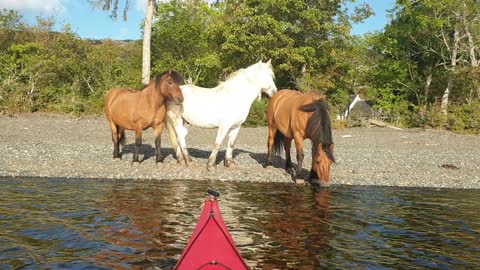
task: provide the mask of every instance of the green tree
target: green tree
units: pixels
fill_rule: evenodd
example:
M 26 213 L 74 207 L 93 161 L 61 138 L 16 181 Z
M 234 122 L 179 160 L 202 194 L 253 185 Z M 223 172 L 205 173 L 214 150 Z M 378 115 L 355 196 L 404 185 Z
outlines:
M 419 123 L 423 121 L 428 109 L 439 103 L 444 114 L 448 112 L 448 104 L 452 102 L 462 104 L 476 93 L 478 84 L 475 80 L 472 72 L 478 64 L 478 36 L 479 22 L 474 19 L 478 17 L 478 6 L 472 1 L 453 1 L 449 0 L 439 1 L 424 0 L 420 1 L 404 0 L 398 0 L 392 12 L 392 21 L 386 28 L 384 33 L 379 33 L 368 39 L 371 50 L 375 55 L 376 63 L 369 74 L 370 79 L 368 87 L 370 96 L 377 102 L 377 106 L 384 109 L 414 120 L 411 124 Z M 418 122 L 418 116 L 422 121 Z
M 37 23 L 32 26 L 25 25 L 19 16 L 15 24 L 3 24 L 0 30 L 0 40 L 5 40 L 5 36 L 10 36 L 16 42 L 5 42 L 0 52 L 0 112 L 13 112 L 52 111 L 78 113 L 97 113 L 101 111 L 104 93 L 113 87 L 124 86 L 140 87 L 139 83 L 141 60 L 141 45 L 135 42 L 125 44 L 112 41 L 105 41 L 97 45 L 82 39 L 76 34 L 71 31 L 71 27 L 67 24 L 59 31 L 52 31 L 56 21 L 52 18 L 37 18 Z M 13 12 L 1 12 L 0 21 L 11 20 Z
M 142 68 L 142 82 L 145 86 L 150 82 L 151 65 L 151 37 L 152 25 L 154 17 L 154 13 L 156 2 L 155 0 L 148 0 L 147 3 L 146 16 L 144 21 L 143 38 Z M 105 11 L 111 12 L 111 17 L 116 21 L 118 17 L 118 11 L 121 0 L 87 0 L 95 7 L 101 7 Z M 129 0 L 125 0 L 123 11 L 123 19 L 127 21 L 127 17 L 129 6 Z
M 220 67 L 220 56 L 217 50 L 218 46 L 210 41 L 210 30 L 218 19 L 218 11 L 209 5 L 208 1 L 196 0 L 188 0 L 186 1 L 173 1 L 159 4 L 157 12 L 159 20 L 153 25 L 153 70 L 160 72 L 168 68 L 174 68 L 182 73 L 185 77 L 190 79 L 192 83 L 199 84 L 203 86 L 213 86 L 217 84 Z

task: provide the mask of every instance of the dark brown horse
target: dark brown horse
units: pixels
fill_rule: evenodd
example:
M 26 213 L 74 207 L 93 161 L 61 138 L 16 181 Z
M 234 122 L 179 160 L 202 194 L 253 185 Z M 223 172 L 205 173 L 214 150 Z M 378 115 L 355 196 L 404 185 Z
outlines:
M 292 139 L 294 140 L 297 153 L 297 158 L 296 179 L 303 179 L 302 172 L 302 165 L 304 157 L 303 146 L 303 141 L 307 138 L 311 140 L 312 144 L 312 164 L 310 172 L 310 179 L 319 179 L 321 185 L 328 186 L 331 162 L 335 162 L 333 154 L 334 142 L 333 144 L 330 118 L 327 104 L 324 96 L 311 92 L 305 94 L 292 90 L 280 90 L 272 98 L 268 106 L 267 115 L 269 129 L 268 142 L 268 159 L 266 166 L 272 165 L 272 154 L 279 154 L 283 145 L 286 157 L 286 169 L 288 173 L 293 167 L 290 155 L 291 143 Z
M 160 150 L 161 142 L 161 135 L 165 124 L 166 110 L 166 98 L 178 103 L 183 103 L 183 96 L 179 86 L 183 83 L 183 80 L 177 72 L 171 70 L 157 75 L 143 90 L 136 92 L 130 89 L 122 88 L 117 88 L 111 89 L 105 98 L 105 112 L 112 134 L 112 139 L 114 147 L 113 158 L 121 158 L 119 146 L 120 142 L 124 139 L 124 130 L 135 130 L 135 149 L 133 158 L 133 162 L 139 162 L 139 153 L 142 142 L 142 131 L 150 127 L 154 129 L 156 152 L 156 162 L 163 162 L 163 157 Z

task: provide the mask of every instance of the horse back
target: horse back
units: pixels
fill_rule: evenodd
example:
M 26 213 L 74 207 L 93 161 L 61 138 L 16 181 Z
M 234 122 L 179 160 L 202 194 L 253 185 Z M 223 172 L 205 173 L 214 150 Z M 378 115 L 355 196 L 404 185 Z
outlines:
M 302 93 L 298 91 L 286 89 L 278 91 L 271 99 L 267 109 L 267 118 L 270 125 L 274 125 L 286 136 L 292 138 L 295 133 L 300 133 L 301 137 L 306 137 L 306 128 L 308 120 L 312 113 L 300 110 L 301 106 L 312 103 L 322 98 L 323 96 L 317 93 L 312 92 L 306 93 Z
M 114 88 L 109 91 L 105 97 L 104 101 L 105 103 L 105 108 L 109 107 L 120 98 L 121 99 L 128 99 L 130 95 L 131 96 L 134 96 L 138 93 L 134 91 L 134 90 L 126 88 Z

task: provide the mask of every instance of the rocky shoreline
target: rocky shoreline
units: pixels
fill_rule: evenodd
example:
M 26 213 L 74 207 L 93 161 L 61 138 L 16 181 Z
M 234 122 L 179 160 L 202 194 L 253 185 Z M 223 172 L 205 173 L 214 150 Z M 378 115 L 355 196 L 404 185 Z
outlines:
M 194 162 L 187 167 L 176 163 L 169 140 L 165 131 L 162 140 L 162 152 L 166 157 L 164 163 L 155 164 L 153 130 L 145 130 L 140 158 L 145 160 L 140 164 L 132 164 L 133 141 L 133 132 L 127 132 L 127 143 L 124 150 L 123 160 L 113 160 L 110 132 L 104 116 L 76 118 L 67 115 L 23 114 L 13 116 L 0 115 L 0 176 L 11 177 L 59 177 L 66 178 L 183 180 L 181 179 L 294 183 L 291 177 L 281 167 L 284 162 L 283 158 L 276 158 L 275 167 L 263 168 L 262 164 L 266 161 L 266 150 L 267 128 L 242 128 L 239 134 L 234 155 L 237 165 L 233 168 L 224 168 L 222 160 L 224 155 L 225 145 L 223 145 L 218 157 L 216 170 L 206 171 L 206 164 L 217 130 L 190 127 L 187 143 Z M 363 185 L 474 189 L 480 189 L 480 136 L 455 134 L 447 131 L 417 129 L 399 130 L 375 127 L 334 130 L 335 153 L 336 163 L 331 167 L 331 185 Z M 306 140 L 304 170 L 310 169 L 310 144 Z

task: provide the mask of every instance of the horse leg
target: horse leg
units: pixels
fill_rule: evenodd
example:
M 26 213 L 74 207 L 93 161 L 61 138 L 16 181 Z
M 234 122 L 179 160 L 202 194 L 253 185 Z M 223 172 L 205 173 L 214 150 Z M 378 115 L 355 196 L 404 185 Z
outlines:
M 177 157 L 181 157 L 184 159 L 185 165 L 189 166 L 188 165 L 189 162 L 192 162 L 192 159 L 188 152 L 188 149 L 186 143 L 186 137 L 188 133 L 187 129 L 182 122 L 175 128 L 178 136 L 178 141 L 179 143 L 177 147 Z
M 119 139 L 118 126 L 116 125 L 112 122 L 110 122 L 109 125 L 110 126 L 112 139 L 114 151 L 113 149 L 113 158 L 120 158 L 119 149 Z
M 161 137 L 164 126 L 164 122 L 161 123 L 155 127 L 154 131 L 155 139 L 155 147 L 156 163 L 165 161 L 164 160 L 164 158 L 161 152 Z
M 120 127 L 118 127 L 117 135 L 118 139 L 117 147 L 118 151 L 117 155 L 119 159 L 122 159 L 122 154 L 120 152 L 120 145 L 122 145 L 122 149 L 125 145 L 125 139 L 126 141 L 125 133 L 125 129 Z
M 273 125 L 269 125 L 268 131 L 267 150 L 267 161 L 264 165 L 265 168 L 273 165 L 273 150 L 274 140 L 275 136 L 278 131 Z
M 228 134 L 228 140 L 226 154 L 224 164 L 226 167 L 230 167 L 235 165 L 235 161 L 233 159 L 233 151 L 236 139 L 237 136 L 240 129 L 240 126 L 232 128 L 231 128 Z
M 138 127 L 135 127 L 135 148 L 134 152 L 133 161 L 131 162 L 136 162 L 140 163 L 139 158 L 139 154 L 142 142 L 142 128 Z
M 285 157 L 286 161 L 285 165 L 285 169 L 288 173 L 293 175 L 294 171 L 293 170 L 293 164 L 291 158 L 291 146 L 292 140 L 289 138 L 285 138 L 284 148 L 285 152 Z
M 223 126 L 219 126 L 219 127 L 216 138 L 214 147 L 209 158 L 208 159 L 207 166 L 207 170 L 210 170 L 211 166 L 217 165 L 215 164 L 217 155 L 220 147 L 229 129 Z
M 296 179 L 303 179 L 302 166 L 304 157 L 303 146 L 303 139 L 302 137 L 298 135 L 294 135 L 294 139 L 296 148 L 297 156 L 297 163 L 296 175 Z

